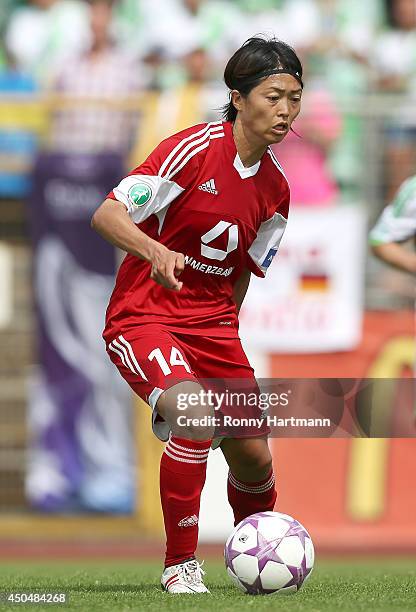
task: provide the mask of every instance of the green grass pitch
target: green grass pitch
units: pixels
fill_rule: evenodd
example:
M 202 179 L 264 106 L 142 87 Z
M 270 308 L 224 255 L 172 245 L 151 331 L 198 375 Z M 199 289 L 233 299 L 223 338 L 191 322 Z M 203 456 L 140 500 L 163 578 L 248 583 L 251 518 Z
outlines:
M 38 563 L 34 561 L 0 562 L 0 591 L 5 592 L 66 592 L 70 601 L 66 604 L 14 604 L 0 603 L 0 612 L 8 610 L 15 612 L 20 609 L 45 610 L 58 609 L 92 611 L 125 611 L 130 610 L 160 612 L 167 611 L 189 611 L 242 612 L 246 610 L 260 611 L 267 610 L 290 612 L 325 612 L 414 611 L 416 607 L 416 559 L 398 560 L 318 560 L 310 580 L 298 594 L 285 596 L 248 596 L 240 593 L 229 580 L 222 563 L 218 560 L 206 560 L 206 585 L 211 589 L 211 595 L 170 596 L 162 592 L 159 586 L 161 567 L 157 562 L 108 560 L 98 561 L 51 561 Z

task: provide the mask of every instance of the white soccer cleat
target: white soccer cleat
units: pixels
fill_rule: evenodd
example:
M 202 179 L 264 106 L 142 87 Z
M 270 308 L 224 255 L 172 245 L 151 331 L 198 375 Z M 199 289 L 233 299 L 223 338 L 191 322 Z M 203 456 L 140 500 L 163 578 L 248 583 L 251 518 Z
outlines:
M 206 593 L 210 593 L 203 582 L 203 575 L 206 573 L 202 569 L 202 564 L 200 564 L 194 559 L 176 565 L 165 568 L 161 578 L 162 589 L 171 594 L 185 594 Z

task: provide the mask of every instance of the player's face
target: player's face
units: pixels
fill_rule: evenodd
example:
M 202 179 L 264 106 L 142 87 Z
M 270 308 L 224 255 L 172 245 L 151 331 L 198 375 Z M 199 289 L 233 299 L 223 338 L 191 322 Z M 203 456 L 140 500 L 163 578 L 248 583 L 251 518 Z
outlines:
M 239 112 L 240 119 L 245 129 L 246 133 L 250 133 L 257 141 L 261 141 L 267 145 L 281 142 L 287 134 L 292 123 L 300 112 L 301 104 L 302 89 L 296 78 L 288 74 L 279 74 L 270 76 L 250 91 L 246 97 L 238 96 L 236 107 Z

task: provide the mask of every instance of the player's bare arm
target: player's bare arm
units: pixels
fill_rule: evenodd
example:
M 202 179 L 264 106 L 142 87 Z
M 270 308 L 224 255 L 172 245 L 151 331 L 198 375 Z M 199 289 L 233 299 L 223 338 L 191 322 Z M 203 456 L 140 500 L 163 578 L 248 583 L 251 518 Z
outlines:
M 393 242 L 381 244 L 371 246 L 374 255 L 385 262 L 401 270 L 412 274 L 416 274 L 416 253 L 408 250 L 403 245 Z
M 248 289 L 250 281 L 251 276 L 251 272 L 247 269 L 245 269 L 236 282 L 233 289 L 233 297 L 237 307 L 237 312 L 239 312 Z
M 112 199 L 106 199 L 96 211 L 92 218 L 91 225 L 102 237 L 115 246 L 151 264 L 151 278 L 163 287 L 177 291 L 181 290 L 183 283 L 177 279 L 184 268 L 184 258 L 183 254 L 172 251 L 148 236 L 137 227 L 130 217 L 124 204 Z

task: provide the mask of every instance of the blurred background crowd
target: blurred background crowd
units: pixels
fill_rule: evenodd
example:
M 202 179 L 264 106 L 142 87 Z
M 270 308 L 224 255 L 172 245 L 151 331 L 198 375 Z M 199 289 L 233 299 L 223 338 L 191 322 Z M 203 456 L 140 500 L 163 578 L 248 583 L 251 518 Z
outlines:
M 416 94 L 416 9 L 414 0 L 233 0 L 3 0 L 0 9 L 0 30 L 2 34 L 0 53 L 0 93 L 19 94 L 26 92 L 60 92 L 72 97 L 93 97 L 116 101 L 151 90 L 163 93 L 162 123 L 177 101 L 170 91 L 188 86 L 201 86 L 204 90 L 204 119 L 216 117 L 226 95 L 221 79 L 226 60 L 243 41 L 257 33 L 272 34 L 295 47 L 304 62 L 306 83 L 303 115 L 296 128 L 302 138 L 290 137 L 279 150 L 292 186 L 292 204 L 329 204 L 364 196 L 380 203 L 392 197 L 401 181 L 411 174 L 416 164 L 413 142 L 416 128 L 414 101 Z M 135 113 L 114 113 L 108 108 L 88 110 L 84 107 L 56 114 L 49 135 L 55 149 L 93 151 L 112 150 L 128 152 L 140 134 L 134 127 Z M 9 132 L 2 137 L 3 156 L 8 154 L 7 148 L 35 146 L 28 135 L 20 134 L 19 145 Z M 17 177 L 9 177 L 9 188 L 4 176 L 0 186 L 0 195 L 18 194 Z M 313 178 L 313 183 L 302 180 L 305 175 Z M 371 146 L 374 160 L 367 157 Z
M 100 338 L 105 308 L 117 266 L 117 254 L 88 228 L 92 211 L 127 171 L 140 163 L 163 137 L 197 122 L 218 119 L 228 94 L 221 77 L 228 58 L 250 35 L 272 35 L 292 45 L 303 60 L 305 85 L 302 112 L 286 140 L 275 149 L 290 181 L 292 208 L 305 211 L 355 208 L 371 226 L 404 179 L 416 173 L 416 0 L 1 0 L 0 7 L 0 467 L 1 509 L 22 509 L 29 502 L 35 509 L 52 511 L 84 509 L 105 512 L 131 512 L 137 503 L 135 444 L 131 437 L 133 419 L 128 391 L 108 361 Z M 365 309 L 409 310 L 413 305 L 414 281 L 406 274 L 386 269 L 368 256 L 351 273 L 357 289 L 358 321 Z M 326 246 L 310 245 L 303 285 L 318 276 L 328 290 L 331 274 L 322 272 Z M 343 260 L 327 266 L 334 275 L 350 262 L 348 251 Z M 361 252 L 366 240 L 357 237 L 350 249 Z M 333 238 L 342 229 L 334 216 Z M 283 262 L 289 262 L 291 253 L 282 248 Z

